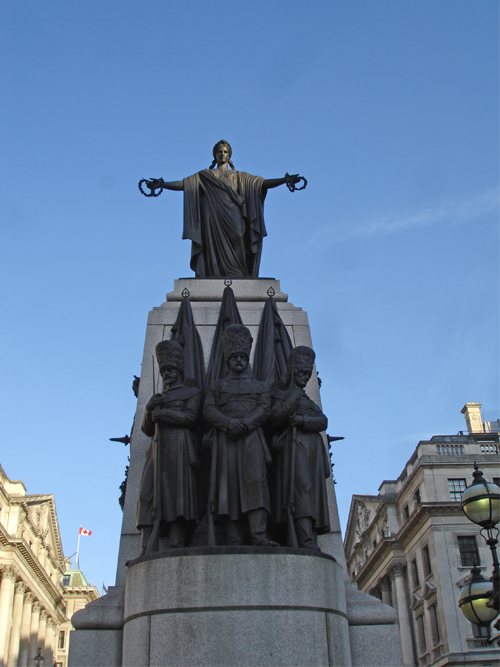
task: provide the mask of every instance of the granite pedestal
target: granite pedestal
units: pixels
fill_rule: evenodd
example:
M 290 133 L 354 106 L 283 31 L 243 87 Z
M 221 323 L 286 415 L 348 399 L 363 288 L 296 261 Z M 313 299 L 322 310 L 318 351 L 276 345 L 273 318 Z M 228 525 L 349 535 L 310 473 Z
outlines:
M 233 547 L 184 549 L 137 560 L 129 565 L 126 579 L 123 642 L 123 666 L 163 665 L 184 667 L 208 665 L 265 665 L 269 666 L 298 665 L 350 665 L 350 653 L 342 567 L 327 555 L 281 548 Z

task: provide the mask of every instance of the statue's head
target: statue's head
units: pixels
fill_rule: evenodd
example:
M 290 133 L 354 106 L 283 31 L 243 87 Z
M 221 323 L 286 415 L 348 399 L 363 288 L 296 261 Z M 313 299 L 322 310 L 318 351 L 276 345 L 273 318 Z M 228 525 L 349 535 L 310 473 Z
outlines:
M 240 374 L 246 370 L 248 366 L 253 339 L 247 327 L 239 324 L 234 324 L 227 327 L 222 336 L 222 345 L 224 358 L 231 372 Z
M 216 154 L 219 147 L 220 146 L 224 146 L 228 149 L 229 153 L 229 158 L 233 157 L 232 156 L 232 149 L 230 145 L 227 141 L 223 140 L 218 141 L 213 148 L 213 149 L 212 153 L 214 158 L 216 158 Z
M 216 164 L 221 164 L 220 156 L 218 156 L 218 151 L 219 153 L 221 147 L 227 149 L 227 162 L 233 171 L 235 168 L 231 160 L 232 153 L 232 149 L 229 143 L 225 140 L 221 140 L 216 143 L 214 147 L 212 152 L 214 160 L 209 168 L 212 169 L 214 168 Z
M 304 346 L 297 346 L 292 351 L 289 356 L 287 363 L 287 384 L 290 383 L 292 372 L 293 370 L 293 383 L 302 388 L 306 386 L 312 374 L 315 358 L 315 353 L 311 348 Z
M 166 385 L 171 385 L 183 377 L 184 365 L 184 353 L 182 347 L 177 341 L 165 340 L 157 344 L 155 351 L 160 373 Z

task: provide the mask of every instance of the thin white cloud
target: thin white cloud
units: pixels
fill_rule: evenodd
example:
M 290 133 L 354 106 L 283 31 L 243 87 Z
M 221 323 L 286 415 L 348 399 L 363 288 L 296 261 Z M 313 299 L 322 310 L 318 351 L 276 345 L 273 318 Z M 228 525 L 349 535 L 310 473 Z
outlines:
M 368 238 L 376 235 L 393 234 L 430 225 L 443 224 L 462 224 L 474 221 L 498 209 L 499 201 L 498 189 L 494 188 L 460 201 L 453 200 L 427 205 L 419 211 L 409 215 L 398 217 L 379 217 L 354 223 L 343 221 L 329 225 L 318 231 L 314 234 L 313 243 L 318 242 L 321 238 L 321 243 L 336 243 L 347 240 Z

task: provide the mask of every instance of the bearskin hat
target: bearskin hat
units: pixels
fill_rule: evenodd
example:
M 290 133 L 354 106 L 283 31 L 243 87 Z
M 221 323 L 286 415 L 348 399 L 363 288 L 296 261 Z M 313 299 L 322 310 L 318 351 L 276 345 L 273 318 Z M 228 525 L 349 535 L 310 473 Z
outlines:
M 232 324 L 225 330 L 222 336 L 222 347 L 225 360 L 228 361 L 231 355 L 239 353 L 245 353 L 249 359 L 252 346 L 253 339 L 248 328 L 240 324 Z
M 182 371 L 184 366 L 184 355 L 182 347 L 178 342 L 170 340 L 163 340 L 156 345 L 155 351 L 158 364 L 160 370 L 167 366 L 174 366 Z
M 314 363 L 316 355 L 312 349 L 306 346 L 298 346 L 293 349 L 288 358 L 287 365 L 287 372 L 288 378 L 290 378 L 293 365 L 294 373 L 300 370 L 306 370 L 310 373 L 312 373 Z

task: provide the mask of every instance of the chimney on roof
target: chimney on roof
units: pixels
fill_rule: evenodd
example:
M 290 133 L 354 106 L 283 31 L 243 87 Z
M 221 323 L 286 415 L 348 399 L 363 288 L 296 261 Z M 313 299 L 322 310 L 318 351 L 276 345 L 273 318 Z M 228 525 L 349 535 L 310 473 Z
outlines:
M 483 423 L 480 410 L 482 406 L 478 403 L 471 402 L 467 402 L 461 411 L 465 418 L 468 431 L 469 434 L 474 433 L 484 433 Z

